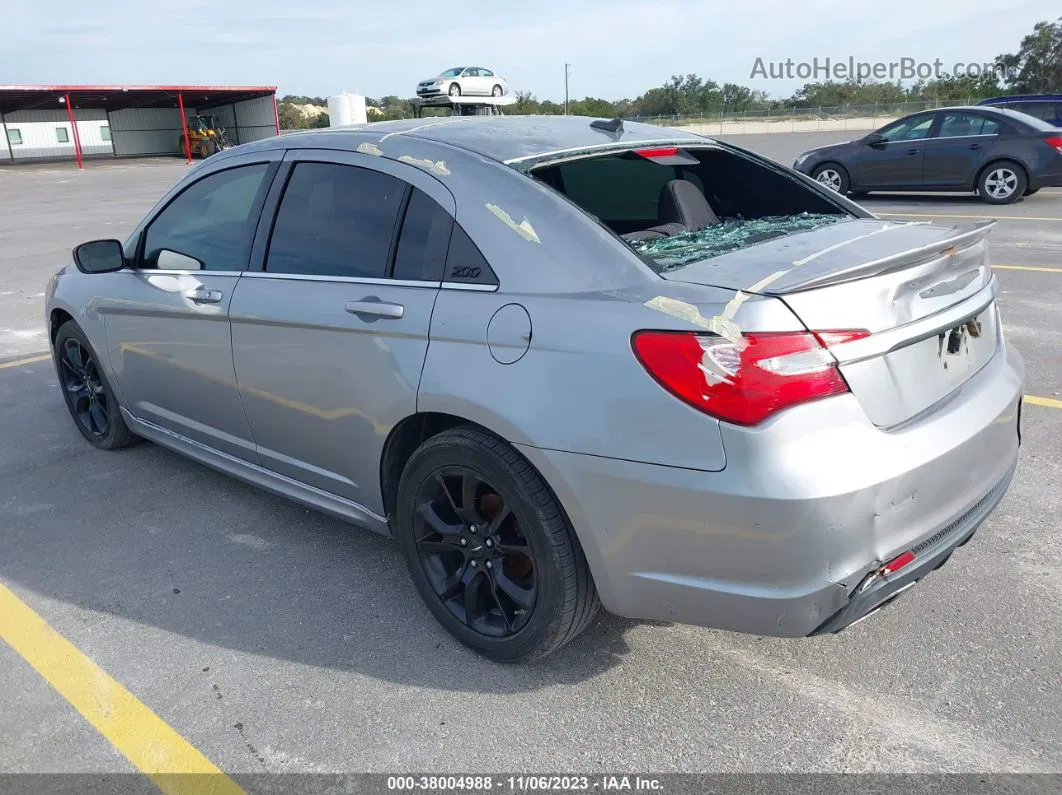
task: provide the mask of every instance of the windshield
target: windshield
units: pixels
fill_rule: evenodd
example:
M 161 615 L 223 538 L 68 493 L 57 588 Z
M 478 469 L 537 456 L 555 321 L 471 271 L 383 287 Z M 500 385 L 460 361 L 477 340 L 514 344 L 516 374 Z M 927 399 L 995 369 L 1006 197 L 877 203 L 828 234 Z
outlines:
M 458 67 L 456 68 L 452 68 L 445 71 L 440 74 L 439 77 L 456 77 L 460 75 L 464 69 L 464 67 Z

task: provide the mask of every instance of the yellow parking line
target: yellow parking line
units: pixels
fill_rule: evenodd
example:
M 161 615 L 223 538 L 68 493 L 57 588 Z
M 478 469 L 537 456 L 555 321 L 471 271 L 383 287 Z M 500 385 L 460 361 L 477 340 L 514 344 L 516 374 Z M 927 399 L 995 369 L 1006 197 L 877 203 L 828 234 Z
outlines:
M 1062 400 L 1029 395 L 1025 395 L 1023 401 L 1027 403 L 1051 408 L 1062 409 Z
M 999 269 L 1056 273 L 1062 274 L 1062 268 L 1058 268 L 1038 266 L 1006 265 L 1001 265 L 998 264 L 993 266 L 993 268 Z
M 195 795 L 200 792 L 218 795 L 242 795 L 243 790 L 188 742 L 67 640 L 60 635 L 4 585 L 0 583 L 0 636 L 46 680 L 98 731 L 139 770 L 146 775 L 167 795 Z
M 43 354 L 22 359 L 1 363 L 0 364 L 0 369 L 12 368 L 48 360 L 52 358 L 50 354 Z
M 978 215 L 948 214 L 893 212 L 875 212 L 874 214 L 879 216 L 898 217 L 946 218 L 1010 221 L 1062 222 L 1062 217 L 1007 216 Z

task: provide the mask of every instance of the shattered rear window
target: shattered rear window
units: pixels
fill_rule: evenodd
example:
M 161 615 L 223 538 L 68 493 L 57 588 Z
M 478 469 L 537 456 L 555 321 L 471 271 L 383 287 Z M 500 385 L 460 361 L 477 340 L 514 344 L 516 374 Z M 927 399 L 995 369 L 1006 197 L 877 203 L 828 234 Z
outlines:
M 722 219 L 720 223 L 695 232 L 687 232 L 672 236 L 632 242 L 631 246 L 642 255 L 654 261 L 664 273 L 691 263 L 704 260 L 759 243 L 796 233 L 815 229 L 843 221 L 852 220 L 849 215 L 805 213 L 763 217 L 754 219 L 736 218 Z

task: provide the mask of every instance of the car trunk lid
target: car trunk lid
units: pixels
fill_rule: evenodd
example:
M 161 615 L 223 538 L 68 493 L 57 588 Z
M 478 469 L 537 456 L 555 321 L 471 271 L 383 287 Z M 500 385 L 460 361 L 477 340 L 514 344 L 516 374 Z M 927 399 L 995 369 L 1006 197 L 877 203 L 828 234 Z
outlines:
M 784 301 L 810 331 L 866 329 L 871 335 L 830 347 L 849 386 L 874 424 L 889 428 L 909 420 L 944 400 L 992 359 L 1000 345 L 993 278 L 985 238 L 995 222 L 949 225 L 889 222 L 877 219 L 852 219 L 789 235 L 668 270 L 665 264 L 664 278 L 772 296 Z

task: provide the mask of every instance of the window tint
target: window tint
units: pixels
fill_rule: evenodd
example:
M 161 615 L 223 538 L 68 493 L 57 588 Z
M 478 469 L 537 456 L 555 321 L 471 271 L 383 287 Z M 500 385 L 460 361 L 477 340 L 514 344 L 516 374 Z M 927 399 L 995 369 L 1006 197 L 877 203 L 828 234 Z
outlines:
M 982 116 L 968 113 L 953 112 L 944 114 L 938 137 L 961 137 L 998 134 L 1000 129 L 999 122 Z
M 466 284 L 477 284 L 498 285 L 498 279 L 479 250 L 459 224 L 454 222 L 446 264 L 445 281 Z
M 68 130 L 64 127 L 57 127 L 56 130 L 57 141 L 60 143 L 68 143 L 70 139 Z
M 165 249 L 198 259 L 206 270 L 237 271 L 246 267 L 257 218 L 256 203 L 266 186 L 264 178 L 270 165 L 263 163 L 230 169 L 212 174 L 194 183 L 169 204 L 150 224 L 145 237 L 143 267 L 156 267 L 159 251 Z
M 441 281 L 444 270 L 453 221 L 452 217 L 432 199 L 420 190 L 413 189 L 396 251 L 393 279 L 416 280 Z
M 19 129 L 9 128 L 7 132 L 10 145 L 19 145 L 23 143 L 23 140 Z
M 883 129 L 881 133 L 887 141 L 898 141 L 922 139 L 928 137 L 930 128 L 933 122 L 934 116 L 923 116 L 902 120 Z
M 303 162 L 296 165 L 284 193 L 273 230 L 265 270 L 278 273 L 344 277 L 365 277 L 382 278 L 386 276 L 391 244 L 406 184 L 395 177 L 368 169 L 346 165 Z
M 655 223 L 658 216 L 658 205 L 660 193 L 666 184 L 676 177 L 674 168 L 658 164 L 643 158 L 628 159 L 617 156 L 577 160 L 559 166 L 565 194 L 573 201 L 604 222 L 627 221 L 646 221 Z

